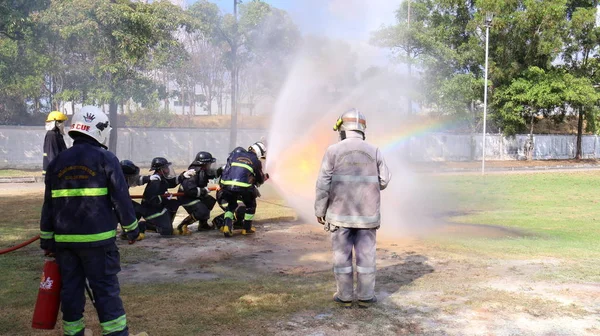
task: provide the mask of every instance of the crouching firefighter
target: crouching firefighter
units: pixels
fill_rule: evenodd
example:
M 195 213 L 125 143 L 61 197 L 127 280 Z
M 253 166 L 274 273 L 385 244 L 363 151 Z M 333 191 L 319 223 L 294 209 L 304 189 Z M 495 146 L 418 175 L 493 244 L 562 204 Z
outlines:
M 222 229 L 225 237 L 231 237 L 233 234 L 233 229 L 234 213 L 238 207 L 238 200 L 242 201 L 245 207 L 244 219 L 242 227 L 242 235 L 246 235 L 255 233 L 256 229 L 251 225 L 256 211 L 256 200 L 259 194 L 257 188 L 265 182 L 265 175 L 262 169 L 262 164 L 259 157 L 264 159 L 266 155 L 266 148 L 262 142 L 258 142 L 246 149 L 238 147 L 231 153 L 227 160 L 227 164 L 223 170 L 220 182 L 222 190 L 222 197 L 228 204 L 227 209 L 224 215 L 225 220 Z
M 54 255 L 59 266 L 62 283 L 60 295 L 64 335 L 84 335 L 85 324 L 84 319 L 86 278 L 95 299 L 95 304 L 103 335 L 124 336 L 129 334 L 125 312 L 121 298 L 117 274 L 120 270 L 120 257 L 116 242 L 117 221 L 133 244 L 140 233 L 123 172 L 115 155 L 106 150 L 105 144 L 111 129 L 108 118 L 98 107 L 86 106 L 74 114 L 69 135 L 74 141 L 74 145 L 59 154 L 47 167 L 45 178 L 45 192 L 40 224 L 41 247 L 49 257 Z
M 212 169 L 212 165 L 216 160 L 210 152 L 202 151 L 196 154 L 194 161 L 190 165 L 188 169 L 183 175 L 184 179 L 182 180 L 179 188 L 179 192 L 185 195 L 178 198 L 181 204 L 189 215 L 176 227 L 180 234 L 189 234 L 188 226 L 199 220 L 198 231 L 211 230 L 215 228 L 207 223 L 210 217 L 210 213 L 216 203 L 216 199 L 209 194 L 208 184 L 209 180 L 217 178 L 217 171 Z
M 140 222 L 140 229 L 142 233 L 147 229 L 158 232 L 162 236 L 170 236 L 174 234 L 178 234 L 178 230 L 173 231 L 173 221 L 179 205 L 178 200 L 172 198 L 168 193 L 168 189 L 176 187 L 182 179 L 182 175 L 176 176 L 170 162 L 166 158 L 160 157 L 155 157 L 151 162 L 151 166 L 150 171 L 154 171 L 144 191 L 141 206 L 142 213 L 145 221 Z
M 380 191 L 386 188 L 390 180 L 391 176 L 380 150 L 365 141 L 366 118 L 358 110 L 353 109 L 344 113 L 336 122 L 334 130 L 339 132 L 340 141 L 328 147 L 323 158 L 316 185 L 315 214 L 319 223 L 332 233 L 332 241 L 334 272 L 338 291 L 334 294 L 334 301 L 345 307 L 350 307 L 355 294 L 360 307 L 367 307 L 377 301 L 374 290 L 376 270 L 376 231 L 380 225 Z M 353 273 L 355 269 L 357 274 L 356 292 L 354 294 Z M 357 267 L 353 268 L 353 249 Z
M 144 185 L 152 179 L 157 180 L 160 178 L 156 175 L 150 176 L 140 176 L 140 168 L 131 161 L 129 160 L 123 160 L 119 162 L 128 186 L 128 188 Z M 135 212 L 136 218 L 139 221 L 144 214 L 144 209 L 141 204 L 137 202 L 132 199 L 131 201 Z M 141 231 L 137 239 L 139 241 L 145 239 L 145 233 Z M 121 239 L 128 239 L 126 231 L 121 234 Z

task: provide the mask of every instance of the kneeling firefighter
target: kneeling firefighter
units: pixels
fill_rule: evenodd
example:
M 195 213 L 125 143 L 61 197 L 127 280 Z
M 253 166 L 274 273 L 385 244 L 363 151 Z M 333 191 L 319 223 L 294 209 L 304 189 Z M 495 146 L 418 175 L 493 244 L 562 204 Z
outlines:
M 266 155 L 266 146 L 261 142 L 256 142 L 246 150 L 244 148 L 238 147 L 231 153 L 227 160 L 227 164 L 223 170 L 220 182 L 222 189 L 222 198 L 228 203 L 227 210 L 224 215 L 225 220 L 222 230 L 226 238 L 233 236 L 233 229 L 234 213 L 238 207 L 238 200 L 242 200 L 245 207 L 244 219 L 242 227 L 242 235 L 252 234 L 257 230 L 251 225 L 256 211 L 256 199 L 258 196 L 258 187 L 265 182 L 266 177 L 262 169 L 262 164 L 259 158 L 265 159 Z
M 160 180 L 160 177 L 157 175 L 147 176 L 149 175 L 143 176 L 140 175 L 140 168 L 136 165 L 130 160 L 123 160 L 119 162 L 129 188 L 139 186 L 146 184 L 152 180 Z M 141 204 L 137 202 L 132 199 L 132 204 L 135 212 L 136 218 L 139 221 L 144 215 L 144 209 Z M 139 241 L 145 238 L 145 232 L 141 232 L 137 239 Z M 127 239 L 127 235 L 124 231 L 121 235 L 121 239 Z
M 176 187 L 184 177 L 182 175 L 176 176 L 170 162 L 165 157 L 156 157 L 152 159 L 150 171 L 154 171 L 144 191 L 141 206 L 142 213 L 145 221 L 140 222 L 140 229 L 142 233 L 147 229 L 156 231 L 162 236 L 169 236 L 175 234 L 179 232 L 173 230 L 172 223 L 180 203 L 169 194 L 167 189 Z
M 184 173 L 184 178 L 181 182 L 179 192 L 185 195 L 178 198 L 180 203 L 189 214 L 176 228 L 182 234 L 189 234 L 188 226 L 199 220 L 198 231 L 211 230 L 215 228 L 207 223 L 210 217 L 210 213 L 216 203 L 216 199 L 209 194 L 208 184 L 210 180 L 218 177 L 217 170 L 212 169 L 212 165 L 216 160 L 210 152 L 202 151 L 196 154 L 194 161 L 190 165 L 187 172 Z

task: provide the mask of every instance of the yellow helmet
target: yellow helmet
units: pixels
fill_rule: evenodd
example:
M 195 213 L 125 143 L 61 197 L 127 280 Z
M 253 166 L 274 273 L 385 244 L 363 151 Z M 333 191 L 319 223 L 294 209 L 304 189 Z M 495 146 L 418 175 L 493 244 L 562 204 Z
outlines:
M 52 112 L 48 114 L 46 121 L 46 122 L 55 121 L 65 121 L 68 119 L 66 115 L 63 113 L 59 111 L 52 111 Z

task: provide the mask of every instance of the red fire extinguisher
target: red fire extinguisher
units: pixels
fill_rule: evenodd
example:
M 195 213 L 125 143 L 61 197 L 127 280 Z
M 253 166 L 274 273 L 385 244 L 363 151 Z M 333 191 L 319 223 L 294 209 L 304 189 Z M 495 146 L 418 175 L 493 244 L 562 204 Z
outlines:
M 54 329 L 57 320 L 58 312 L 60 305 L 60 299 L 61 279 L 58 265 L 55 260 L 46 260 L 44 266 L 42 275 L 37 299 L 33 316 L 32 325 L 33 329 Z

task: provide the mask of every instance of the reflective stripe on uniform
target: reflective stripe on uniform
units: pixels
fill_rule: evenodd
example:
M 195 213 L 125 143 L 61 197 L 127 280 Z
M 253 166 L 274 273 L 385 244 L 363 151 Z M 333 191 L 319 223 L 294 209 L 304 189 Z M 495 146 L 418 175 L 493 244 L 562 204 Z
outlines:
M 148 216 L 143 217 L 147 220 L 153 219 L 158 217 L 166 213 L 167 209 L 165 208 L 163 208 L 163 210 L 161 212 L 153 214 L 149 216 Z
M 116 230 L 110 230 L 110 231 L 94 234 L 85 234 L 73 235 L 55 234 L 54 238 L 56 242 L 63 243 L 83 243 L 94 242 L 109 239 L 116 236 Z
M 48 154 L 47 153 L 43 153 L 43 156 L 48 156 Z
M 54 236 L 54 232 L 42 231 L 40 231 L 40 238 L 43 239 L 52 239 Z
M 345 274 L 352 273 L 352 266 L 347 266 L 349 267 L 334 267 L 334 273 L 341 274 Z
M 233 166 L 240 167 L 244 168 L 248 170 L 252 173 L 254 174 L 254 172 L 253 168 L 249 165 L 235 162 L 231 164 Z
M 328 212 L 326 216 L 327 220 L 333 220 L 342 223 L 372 223 L 377 222 L 381 219 L 379 214 L 375 216 L 343 216 Z
M 220 182 L 224 185 L 234 186 L 245 187 L 251 187 L 252 185 L 252 184 L 244 182 L 237 181 L 235 180 L 231 181 L 227 180 L 223 180 Z
M 127 326 L 126 314 L 123 315 L 113 320 L 105 322 L 100 323 L 102 328 L 102 334 L 105 335 L 112 333 L 113 333 L 124 330 Z
M 63 320 L 63 331 L 65 335 L 75 335 L 80 332 L 85 328 L 84 319 L 82 318 L 80 319 L 72 322 L 66 321 Z
M 108 194 L 108 188 L 80 188 L 78 189 L 66 189 L 52 190 L 52 198 L 65 197 L 70 197 L 91 196 L 103 196 Z
M 190 206 L 196 204 L 200 202 L 200 200 L 195 200 L 188 203 L 184 204 L 181 205 L 185 207 L 186 206 Z
M 346 175 L 333 175 L 332 177 L 332 181 L 337 182 L 349 182 L 368 183 L 379 183 L 379 178 L 378 176 L 374 176 Z
M 253 220 L 254 216 L 254 214 L 245 214 L 244 216 L 244 220 Z
M 224 215 L 224 218 L 228 219 L 226 218 L 233 219 L 234 217 L 234 216 L 233 212 L 229 211 L 226 211 Z
M 360 273 L 375 273 L 376 271 L 376 267 L 367 267 L 357 266 L 357 272 Z
M 134 229 L 138 228 L 138 222 L 136 219 L 132 224 L 127 226 L 123 226 L 123 228 L 126 232 L 136 230 Z

